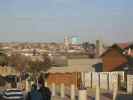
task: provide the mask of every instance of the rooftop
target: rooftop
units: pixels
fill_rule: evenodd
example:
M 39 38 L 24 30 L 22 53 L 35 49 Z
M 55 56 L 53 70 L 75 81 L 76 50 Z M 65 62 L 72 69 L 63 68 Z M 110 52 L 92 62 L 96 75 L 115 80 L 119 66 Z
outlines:
M 79 72 L 83 72 L 94 71 L 94 68 L 92 66 L 95 64 L 102 62 L 102 60 L 100 59 L 70 59 L 68 62 L 68 66 L 60 67 L 53 67 L 51 68 L 46 72 L 51 73 L 64 73 Z

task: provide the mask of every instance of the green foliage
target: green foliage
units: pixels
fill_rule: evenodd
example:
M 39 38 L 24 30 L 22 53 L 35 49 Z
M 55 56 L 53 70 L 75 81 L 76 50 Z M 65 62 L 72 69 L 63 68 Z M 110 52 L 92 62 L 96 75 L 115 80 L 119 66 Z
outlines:
M 89 42 L 84 42 L 82 45 L 82 46 L 86 51 L 89 47 Z

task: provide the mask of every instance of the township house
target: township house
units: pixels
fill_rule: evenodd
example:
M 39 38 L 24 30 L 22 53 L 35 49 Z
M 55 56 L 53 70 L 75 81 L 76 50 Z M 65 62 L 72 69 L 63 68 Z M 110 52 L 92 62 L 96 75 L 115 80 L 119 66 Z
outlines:
M 127 73 L 133 73 L 133 44 L 127 43 L 122 43 L 118 44 L 115 44 L 108 48 L 100 57 L 101 58 L 91 59 L 86 59 L 88 58 L 80 59 L 68 59 L 68 66 L 60 67 L 54 67 L 50 68 L 47 72 L 48 74 L 48 78 L 47 80 L 48 84 L 56 83 L 54 84 L 59 85 L 63 82 L 65 86 L 71 86 L 69 85 L 73 84 L 78 88 L 82 85 L 80 84 L 84 85 L 84 80 L 86 80 L 85 74 L 89 72 L 106 72 L 119 71 L 123 71 Z
M 102 68 L 104 72 L 107 71 L 105 72 L 118 71 L 124 71 L 128 73 L 132 73 L 133 71 L 133 44 L 129 43 L 121 43 L 119 44 L 115 44 L 110 47 L 101 55 L 103 66 L 103 68 Z
M 74 84 L 76 88 L 79 88 L 83 82 L 85 73 L 88 72 L 93 72 L 95 71 L 94 67 L 91 67 L 97 63 L 101 62 L 101 60 L 99 59 L 89 59 L 85 58 L 87 59 L 68 59 L 68 66 L 60 67 L 53 67 L 47 71 L 48 75 L 49 73 L 47 81 L 49 85 L 50 84 L 55 83 L 57 85 L 61 85 L 59 84 L 64 83 L 65 86 L 69 86 L 69 88 L 71 84 Z

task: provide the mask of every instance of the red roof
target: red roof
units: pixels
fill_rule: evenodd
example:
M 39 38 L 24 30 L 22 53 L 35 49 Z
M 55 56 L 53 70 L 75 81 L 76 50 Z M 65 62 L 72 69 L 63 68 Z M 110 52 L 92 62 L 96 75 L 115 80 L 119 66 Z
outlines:
M 122 49 L 124 49 L 128 47 L 129 45 L 129 43 L 118 43 L 117 45 Z
M 126 55 L 133 57 L 133 49 L 131 47 L 131 51 L 130 56 L 128 53 L 128 49 L 130 48 L 131 44 L 132 43 L 129 42 L 125 43 L 118 43 L 113 45 L 102 54 L 101 57 L 105 55 L 109 50 L 112 50 L 110 48 L 114 47 L 114 46 L 119 48 L 120 49 L 124 50 L 123 53 L 125 50 L 125 54 L 124 53 L 121 55 Z

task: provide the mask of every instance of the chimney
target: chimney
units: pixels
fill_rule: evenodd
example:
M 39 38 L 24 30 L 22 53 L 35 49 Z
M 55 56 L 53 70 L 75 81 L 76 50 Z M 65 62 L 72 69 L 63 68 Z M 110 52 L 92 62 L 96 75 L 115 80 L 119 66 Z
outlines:
M 131 48 L 129 48 L 128 51 L 128 55 L 131 55 Z
M 100 40 L 96 40 L 96 50 L 97 56 L 100 56 L 103 52 L 103 45 L 101 41 Z

